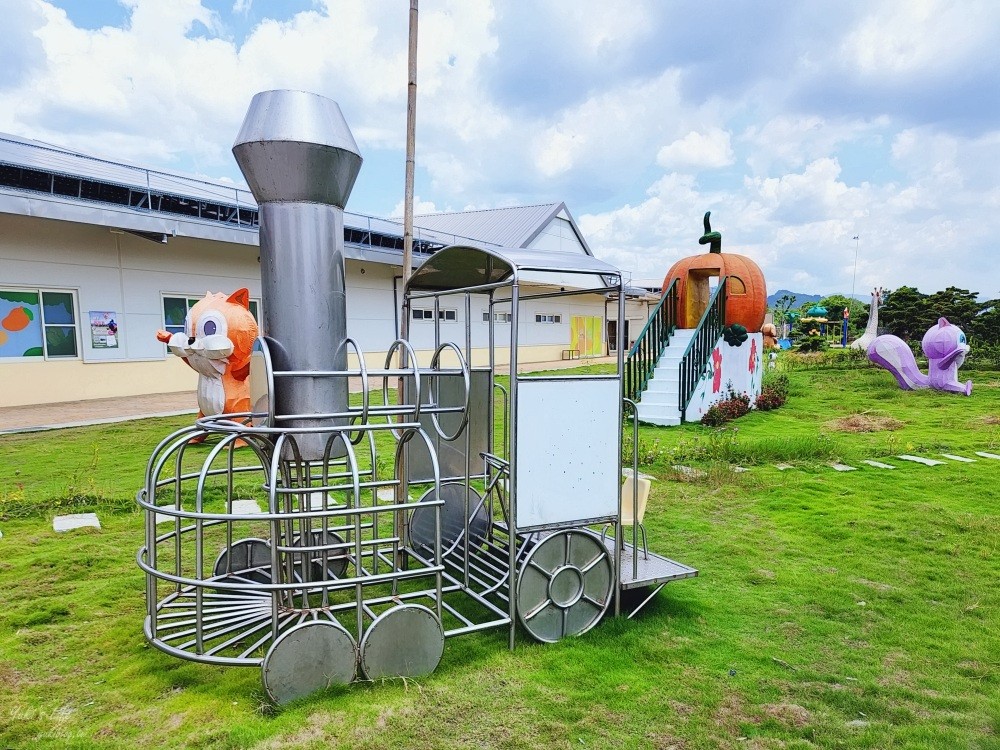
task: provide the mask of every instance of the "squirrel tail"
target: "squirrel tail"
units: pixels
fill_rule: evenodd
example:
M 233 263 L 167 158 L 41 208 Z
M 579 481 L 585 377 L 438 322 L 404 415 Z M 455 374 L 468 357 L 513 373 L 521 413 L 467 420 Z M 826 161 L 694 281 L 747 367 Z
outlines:
M 929 378 L 919 370 L 914 354 L 906 343 L 894 335 L 882 335 L 875 338 L 869 346 L 867 352 L 868 359 L 877 365 L 889 371 L 895 378 L 902 389 L 907 390 L 921 389 L 930 387 Z

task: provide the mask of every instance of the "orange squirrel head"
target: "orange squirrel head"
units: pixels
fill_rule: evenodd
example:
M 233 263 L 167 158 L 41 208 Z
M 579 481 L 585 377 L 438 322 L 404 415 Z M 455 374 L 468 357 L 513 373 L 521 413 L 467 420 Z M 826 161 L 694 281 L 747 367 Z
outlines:
M 245 287 L 228 296 L 222 293 L 208 293 L 187 312 L 184 332 L 171 333 L 161 330 L 157 332 L 157 339 L 166 343 L 172 353 L 184 359 L 188 365 L 203 375 L 217 378 L 225 373 L 239 380 L 245 379 L 249 371 L 249 362 L 253 344 L 258 335 L 258 325 L 249 310 L 249 292 Z

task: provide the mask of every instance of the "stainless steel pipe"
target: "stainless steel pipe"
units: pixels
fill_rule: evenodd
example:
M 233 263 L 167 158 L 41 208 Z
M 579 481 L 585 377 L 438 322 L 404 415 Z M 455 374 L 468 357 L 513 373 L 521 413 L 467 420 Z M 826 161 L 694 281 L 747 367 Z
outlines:
M 343 225 L 343 211 L 363 161 L 338 104 L 324 97 L 301 91 L 276 90 L 258 93 L 253 98 L 232 151 L 259 206 L 260 244 L 264 334 L 268 336 L 275 370 L 326 371 L 347 369 L 346 299 Z M 347 378 L 297 376 L 276 382 L 275 414 L 321 414 L 348 410 Z M 304 460 L 320 460 L 328 435 L 300 436 L 298 445 Z M 291 427 L 312 427 L 321 424 L 313 419 L 292 420 Z

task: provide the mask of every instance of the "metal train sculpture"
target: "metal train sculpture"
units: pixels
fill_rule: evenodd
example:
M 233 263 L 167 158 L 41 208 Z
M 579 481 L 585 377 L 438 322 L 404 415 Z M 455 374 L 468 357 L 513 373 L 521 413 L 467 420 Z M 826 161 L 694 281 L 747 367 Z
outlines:
M 506 627 L 511 648 L 519 629 L 543 643 L 587 632 L 610 610 L 621 614 L 623 591 L 648 591 L 631 616 L 670 580 L 695 576 L 698 571 L 650 551 L 639 539 L 638 492 L 621 498 L 621 446 L 624 412 L 635 405 L 623 398 L 621 347 L 614 375 L 543 377 L 518 374 L 519 320 L 534 300 L 593 293 L 617 298 L 619 327 L 625 317 L 620 271 L 588 255 L 455 245 L 438 251 L 415 272 L 404 289 L 404 316 L 415 301 L 434 310 L 434 353 L 421 365 L 409 340 L 394 341 L 380 369 L 369 369 L 358 343 L 347 337 L 343 210 L 363 160 L 336 102 L 305 92 L 271 91 L 254 96 L 233 151 L 259 205 L 263 325 L 250 362 L 251 412 L 205 417 L 164 439 L 152 453 L 138 502 L 145 512 L 145 542 L 137 556 L 146 578 L 145 638 L 172 656 L 209 664 L 260 667 L 266 693 L 279 704 L 354 679 L 425 675 L 437 668 L 447 637 Z M 458 341 L 441 340 L 441 301 L 463 310 L 465 326 Z M 471 324 L 474 304 L 488 308 L 486 342 Z M 494 379 L 498 355 L 510 366 L 509 389 Z M 503 339 L 494 326 L 494 311 L 504 311 Z M 349 394 L 351 378 L 361 392 Z

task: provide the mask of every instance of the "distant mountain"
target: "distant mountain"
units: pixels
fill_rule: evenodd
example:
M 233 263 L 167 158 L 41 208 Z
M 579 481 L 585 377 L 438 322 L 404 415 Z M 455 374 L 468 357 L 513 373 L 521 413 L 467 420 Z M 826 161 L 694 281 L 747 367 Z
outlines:
M 780 289 L 767 297 L 767 304 L 769 308 L 774 306 L 778 299 L 785 295 L 794 296 L 795 300 L 794 306 L 797 308 L 806 303 L 815 303 L 820 301 L 825 295 L 813 295 L 802 293 L 793 292 L 785 289 Z
M 773 307 L 779 298 L 785 295 L 796 297 L 794 305 L 797 308 L 807 303 L 816 303 L 826 297 L 832 295 L 815 295 L 803 293 L 797 293 L 784 289 L 780 289 L 767 297 L 767 304 L 769 308 Z M 855 294 L 854 297 L 858 300 L 866 304 L 870 302 L 870 295 L 865 295 Z M 850 295 L 845 294 L 843 295 L 849 297 Z

